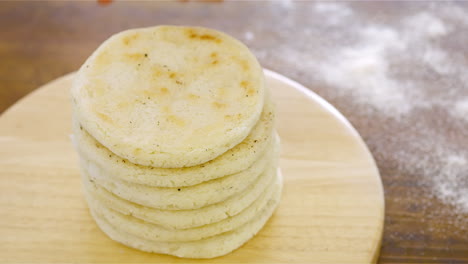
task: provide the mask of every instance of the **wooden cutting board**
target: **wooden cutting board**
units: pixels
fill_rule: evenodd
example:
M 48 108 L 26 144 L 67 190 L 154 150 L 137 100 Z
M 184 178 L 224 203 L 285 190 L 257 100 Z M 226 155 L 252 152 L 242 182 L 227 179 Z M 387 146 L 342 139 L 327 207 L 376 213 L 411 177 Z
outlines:
M 82 195 L 77 158 L 70 141 L 71 117 L 68 91 L 74 74 L 67 75 L 43 86 L 21 100 L 0 116 L 0 262 L 55 263 L 61 262 L 88 263 L 96 262 L 119 263 L 165 263 L 169 262 L 244 263 L 375 263 L 379 251 L 384 219 L 384 202 L 382 186 L 378 170 L 370 153 L 357 132 L 339 112 L 317 95 L 298 84 L 276 73 L 266 70 L 267 84 L 273 92 L 278 111 L 278 121 L 277 128 L 282 139 L 281 165 L 285 182 L 283 197 L 278 210 L 259 234 L 241 248 L 226 256 L 210 260 L 190 260 L 141 252 L 124 246 L 112 241 L 99 230 L 91 218 Z

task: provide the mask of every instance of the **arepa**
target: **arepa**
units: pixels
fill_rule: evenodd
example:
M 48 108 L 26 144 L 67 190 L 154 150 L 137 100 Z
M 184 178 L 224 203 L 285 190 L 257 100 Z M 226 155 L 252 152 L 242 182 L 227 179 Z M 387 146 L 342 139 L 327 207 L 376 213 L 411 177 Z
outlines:
M 178 241 L 194 241 L 217 235 L 226 232 L 236 229 L 246 223 L 258 217 L 259 212 L 264 208 L 269 200 L 277 196 L 280 189 L 279 184 L 275 184 L 270 188 L 255 201 L 240 213 L 217 222 L 193 228 L 185 229 L 170 229 L 144 221 L 133 216 L 125 215 L 108 208 L 89 193 L 87 195 L 87 200 L 91 210 L 98 211 L 103 218 L 119 230 L 150 240 L 171 242 Z
M 133 235 L 123 231 L 112 225 L 99 214 L 101 213 L 91 210 L 92 215 L 103 232 L 107 234 L 112 239 L 126 245 L 143 251 L 166 254 L 187 258 L 212 258 L 221 256 L 227 254 L 241 246 L 256 234 L 265 224 L 273 213 L 280 201 L 281 191 L 274 193 L 277 195 L 269 200 L 264 209 L 253 219 L 240 227 L 234 230 L 215 236 L 195 241 L 181 242 L 166 242 L 150 240 Z M 277 184 L 282 187 L 282 182 Z
M 160 26 L 123 31 L 109 38 L 87 59 L 76 76 L 71 89 L 73 142 L 80 158 L 80 167 L 84 193 L 92 216 L 103 232 L 116 241 L 140 250 L 189 258 L 211 258 L 226 254 L 241 246 L 262 228 L 278 205 L 282 189 L 282 177 L 278 168 L 280 144 L 279 137 L 274 129 L 275 111 L 268 89 L 264 86 L 263 71 L 257 60 L 244 44 L 225 34 L 215 30 L 199 27 Z
M 251 205 L 261 197 L 267 195 L 269 191 L 273 188 L 276 173 L 270 173 L 267 178 L 263 178 L 250 186 L 242 193 L 236 196 L 231 197 L 225 201 L 194 210 L 161 210 L 143 206 L 130 202 L 115 195 L 90 180 L 86 173 L 83 169 L 81 173 L 85 192 L 97 199 L 102 205 L 126 215 L 132 216 L 138 218 L 147 222 L 156 224 L 169 229 L 185 229 L 198 227 L 221 221 L 229 217 L 237 215 Z
M 245 140 L 226 152 L 214 159 L 205 163 L 191 167 L 179 168 L 160 168 L 135 164 L 115 154 L 101 144 L 95 139 L 80 125 L 78 120 L 74 117 L 73 126 L 73 131 L 75 139 L 75 146 L 81 157 L 94 162 L 98 166 L 104 170 L 106 174 L 116 177 L 129 182 L 160 187 L 184 187 L 198 184 L 202 182 L 237 173 L 248 168 L 263 155 L 272 139 L 274 120 L 274 108 L 272 103 L 267 99 L 260 119 Z
M 223 201 L 231 196 L 243 191 L 256 181 L 257 177 L 267 177 L 264 172 L 272 168 L 276 167 L 278 150 L 277 142 L 274 141 L 268 148 L 268 151 L 250 167 L 241 172 L 201 183 L 201 184 L 185 187 L 164 188 L 148 186 L 140 184 L 131 183 L 105 175 L 102 170 L 91 161 L 82 160 L 81 165 L 84 170 L 86 170 L 91 179 L 101 186 L 118 196 L 135 203 L 154 208 L 170 210 L 178 210 L 195 209 Z
M 241 142 L 245 139 L 259 119 L 264 105 L 264 78 L 262 69 L 256 59 L 244 44 L 225 34 L 215 30 L 197 27 L 158 26 L 124 31 L 109 38 L 92 54 L 79 70 L 71 89 L 74 112 L 82 125 L 90 135 L 115 154 L 137 164 L 163 168 L 174 168 L 194 166 L 212 160 Z

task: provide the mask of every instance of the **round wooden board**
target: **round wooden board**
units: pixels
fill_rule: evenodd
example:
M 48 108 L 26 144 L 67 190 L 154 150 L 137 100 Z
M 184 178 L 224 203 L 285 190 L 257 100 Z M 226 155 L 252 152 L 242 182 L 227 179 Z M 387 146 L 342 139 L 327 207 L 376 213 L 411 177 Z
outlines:
M 373 158 L 357 132 L 339 112 L 317 95 L 298 84 L 276 73 L 266 70 L 267 84 L 273 92 L 278 111 L 278 130 L 282 140 L 282 150 L 281 165 L 284 177 L 284 189 L 282 201 L 276 212 L 259 234 L 239 249 L 223 257 L 210 260 L 190 260 L 142 252 L 126 247 L 111 240 L 101 232 L 91 218 L 82 195 L 77 156 L 72 147 L 69 136 L 71 132 L 71 114 L 68 92 L 73 74 L 69 74 L 46 85 L 22 99 L 0 117 L 0 262 L 54 263 L 63 262 L 151 263 L 184 262 L 231 263 L 235 262 L 250 263 L 371 263 L 376 261 L 379 251 L 384 219 L 384 202 L 382 184 Z

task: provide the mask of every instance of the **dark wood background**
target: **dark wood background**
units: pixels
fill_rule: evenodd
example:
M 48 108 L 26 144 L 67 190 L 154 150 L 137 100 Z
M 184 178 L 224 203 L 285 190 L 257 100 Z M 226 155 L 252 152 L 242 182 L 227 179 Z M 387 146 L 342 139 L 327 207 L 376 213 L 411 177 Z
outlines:
M 284 12 L 281 6 L 288 3 L 250 1 L 242 2 L 206 2 L 202 3 L 182 2 L 115 2 L 105 5 L 94 2 L 10 2 L 0 1 L 0 113 L 28 93 L 42 85 L 64 74 L 77 70 L 87 57 L 98 45 L 112 34 L 129 28 L 163 24 L 178 24 L 199 25 L 217 28 L 242 39 L 246 39 L 245 32 L 252 23 L 271 24 L 272 31 L 256 32 L 254 41 L 247 43 L 258 51 L 275 45 L 275 25 L 282 22 Z M 376 155 L 377 162 L 382 175 L 386 194 L 386 216 L 384 236 L 379 263 L 468 263 L 468 239 L 466 214 L 460 216 L 456 225 L 453 221 L 454 211 L 433 197 L 423 194 L 419 197 L 411 193 L 418 192 L 419 184 L 408 180 L 409 175 Z M 374 153 L 378 143 L 369 135 L 379 131 L 379 124 L 370 125 L 363 117 L 355 114 L 352 108 L 343 100 L 336 99 L 328 93 L 327 89 L 316 85 L 302 68 L 300 63 L 293 67 L 280 63 L 274 58 L 264 56 L 259 58 L 263 66 L 281 73 L 285 73 L 318 93 L 327 99 L 346 115 L 368 143 L 370 148 Z M 399 10 L 410 8 L 415 9 L 425 9 L 424 5 L 412 3 L 381 3 L 361 2 L 352 4 L 353 8 L 364 14 L 386 14 L 388 19 L 398 19 Z M 306 15 L 298 13 L 295 21 L 297 27 L 312 27 Z M 423 205 L 430 202 L 432 211 L 439 212 L 428 215 Z M 307 41 L 298 34 L 291 41 Z M 468 52 L 468 42 L 466 44 L 465 56 Z M 302 2 L 302 5 L 313 4 Z

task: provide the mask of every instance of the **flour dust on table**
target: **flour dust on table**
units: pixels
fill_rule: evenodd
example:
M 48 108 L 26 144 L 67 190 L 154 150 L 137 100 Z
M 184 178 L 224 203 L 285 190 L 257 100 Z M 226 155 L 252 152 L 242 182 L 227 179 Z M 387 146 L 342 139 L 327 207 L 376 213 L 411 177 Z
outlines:
M 302 81 L 341 109 L 363 135 L 380 166 L 408 176 L 409 184 L 415 185 L 415 192 L 404 194 L 415 202 L 421 199 L 421 195 L 435 198 L 420 202 L 427 218 L 432 214 L 447 215 L 460 230 L 468 227 L 468 140 L 468 76 L 466 72 L 468 65 L 466 54 L 462 54 L 463 47 L 468 41 L 468 35 L 459 33 L 468 30 L 468 12 L 456 4 L 421 3 L 403 10 L 389 9 L 384 12 L 402 13 L 402 20 L 379 14 L 370 15 L 352 7 L 355 3 L 326 3 L 306 4 L 299 2 L 290 2 L 282 5 L 285 12 L 284 23 L 278 23 L 274 31 L 269 29 L 270 25 L 255 24 L 244 33 L 244 41 L 250 45 L 264 65 L 280 65 L 282 72 Z M 279 39 L 274 45 L 261 47 L 253 41 L 256 35 L 266 31 Z M 298 17 L 309 13 L 309 25 L 321 25 L 316 27 L 298 27 Z M 392 175 L 384 176 L 388 192 L 397 191 L 392 185 Z M 433 211 L 433 200 L 446 204 L 446 208 Z M 308 37 L 310 41 L 293 41 L 298 34 Z M 446 39 L 451 39 L 451 47 L 447 46 Z

